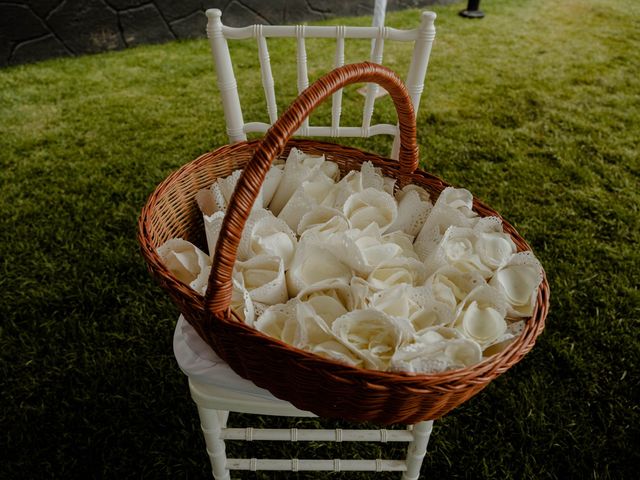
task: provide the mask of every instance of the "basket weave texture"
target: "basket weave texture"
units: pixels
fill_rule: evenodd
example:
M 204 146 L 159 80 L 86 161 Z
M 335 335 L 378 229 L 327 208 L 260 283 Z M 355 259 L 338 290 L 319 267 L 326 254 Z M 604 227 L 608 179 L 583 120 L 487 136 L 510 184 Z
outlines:
M 386 175 L 395 178 L 400 187 L 412 183 L 426 189 L 434 201 L 449 184 L 419 168 L 415 118 L 411 102 L 403 83 L 392 71 L 379 65 L 366 62 L 340 67 L 319 79 L 299 96 L 260 141 L 238 142 L 204 154 L 167 177 L 153 192 L 141 212 L 138 238 L 149 269 L 197 332 L 236 373 L 301 409 L 310 411 L 320 416 L 386 424 L 402 423 L 407 424 L 441 417 L 476 394 L 530 351 L 543 329 L 549 306 L 549 288 L 545 275 L 537 293 L 537 300 L 532 317 L 526 320 L 523 332 L 503 351 L 472 367 L 428 375 L 383 372 L 352 367 L 298 349 L 266 335 L 243 323 L 230 310 L 232 288 L 231 275 L 244 225 L 267 172 L 274 159 L 286 156 L 293 146 L 310 155 L 322 155 L 339 165 L 342 174 L 359 169 L 362 162 L 370 161 Z M 399 162 L 338 144 L 311 140 L 295 140 L 290 138 L 313 109 L 337 90 L 349 84 L 375 81 L 389 92 L 398 113 L 401 143 Z M 182 237 L 203 249 L 206 245 L 202 215 L 195 201 L 195 193 L 202 188 L 207 188 L 219 178 L 229 176 L 235 169 L 244 169 L 225 216 L 217 245 L 207 291 L 203 297 L 173 276 L 164 265 L 156 249 L 170 238 Z M 532 249 L 509 223 L 503 220 L 504 232 L 510 234 L 519 252 Z M 502 216 L 474 197 L 474 210 L 481 216 Z

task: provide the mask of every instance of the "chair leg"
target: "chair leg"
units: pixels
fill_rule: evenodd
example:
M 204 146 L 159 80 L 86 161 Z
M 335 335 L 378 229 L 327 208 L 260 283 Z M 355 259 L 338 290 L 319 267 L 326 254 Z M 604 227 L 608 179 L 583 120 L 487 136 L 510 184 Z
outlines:
M 423 421 L 414 425 L 412 430 L 414 437 L 413 441 L 409 444 L 406 462 L 407 466 L 407 470 L 403 473 L 402 480 L 418 480 L 420 475 L 420 471 L 427 447 L 433 425 L 433 421 Z
M 208 409 L 198 406 L 198 412 L 200 417 L 202 430 L 205 440 L 207 450 L 210 460 L 214 479 L 219 480 L 230 480 L 230 476 L 229 471 L 226 467 L 226 454 L 224 441 L 221 437 L 221 431 L 224 427 L 228 416 L 228 412 Z
M 221 428 L 226 428 L 229 415 L 229 411 L 223 410 L 217 410 L 220 421 L 220 424 Z

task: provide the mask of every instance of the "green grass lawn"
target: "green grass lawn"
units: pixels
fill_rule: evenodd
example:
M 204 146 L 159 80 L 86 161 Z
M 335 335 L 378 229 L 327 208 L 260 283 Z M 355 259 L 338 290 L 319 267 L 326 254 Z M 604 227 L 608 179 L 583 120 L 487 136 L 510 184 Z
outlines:
M 422 472 L 429 478 L 490 478 L 497 479 L 636 478 L 640 455 L 639 375 L 640 193 L 640 4 L 634 0 L 498 0 L 483 2 L 485 20 L 465 21 L 456 14 L 466 3 L 436 8 L 438 28 L 417 123 L 422 166 L 456 185 L 465 187 L 502 213 L 530 243 L 546 269 L 553 295 L 546 329 L 531 354 L 478 395 L 436 423 Z M 0 70 L 0 292 L 1 478 L 211 478 L 196 411 L 170 348 L 178 311 L 148 275 L 136 242 L 136 217 L 153 188 L 172 171 L 202 153 L 227 142 L 208 44 L 200 39 Z M 381 449 L 376 445 L 332 446 L 228 443 L 230 456 L 371 457 Z M 247 118 L 266 118 L 253 43 L 239 43 L 234 50 Z M 295 69 L 289 65 L 295 44 L 270 43 L 277 88 L 284 94 L 281 110 L 295 95 Z M 310 74 L 315 79 L 332 64 L 327 42 L 309 42 Z M 406 72 L 409 50 L 388 44 L 385 49 L 389 67 Z M 418 25 L 419 11 L 388 13 L 387 25 L 406 28 Z M 345 102 L 345 122 L 356 121 L 362 100 L 349 88 Z M 347 61 L 365 58 L 369 42 L 348 43 Z M 386 153 L 389 141 L 378 139 L 350 144 Z M 380 101 L 376 113 L 379 119 L 395 121 L 389 100 Z M 399 458 L 402 447 L 383 447 L 382 455 Z M 284 474 L 252 474 L 242 478 L 284 478 Z M 330 108 L 326 105 L 311 119 L 326 119 Z M 369 18 L 346 19 L 349 24 L 368 25 Z M 334 478 L 365 478 L 369 475 L 334 474 Z M 243 426 L 248 419 L 236 415 L 230 423 Z M 261 417 L 264 425 L 291 424 Z

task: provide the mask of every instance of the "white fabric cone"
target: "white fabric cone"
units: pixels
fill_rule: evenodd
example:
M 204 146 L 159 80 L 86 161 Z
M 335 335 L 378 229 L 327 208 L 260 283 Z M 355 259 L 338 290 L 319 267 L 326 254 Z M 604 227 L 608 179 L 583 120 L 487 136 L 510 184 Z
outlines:
M 474 248 L 483 264 L 492 271 L 494 271 L 506 265 L 509 260 L 516 251 L 516 246 L 510 235 L 502 232 L 491 231 L 493 232 L 477 232 Z
M 398 349 L 391 362 L 391 369 L 395 371 L 403 371 L 411 373 L 436 373 L 452 369 L 468 367 L 481 361 L 482 353 L 479 345 L 475 342 L 461 336 L 456 330 L 443 327 L 430 327 L 414 343 L 403 346 Z
M 226 177 L 218 178 L 215 183 L 211 185 L 212 197 L 213 198 L 218 211 L 226 210 L 227 206 L 228 206 L 239 179 L 242 173 L 242 169 L 237 169 L 230 175 Z M 262 190 L 261 188 L 251 210 L 262 208 L 263 204 L 262 195 Z
M 211 261 L 208 255 L 191 243 L 181 238 L 175 238 L 167 241 L 157 249 L 158 253 L 168 270 L 179 280 L 188 285 L 197 292 L 203 296 L 206 291 L 211 265 Z
M 333 321 L 332 330 L 341 343 L 347 347 L 357 356 L 363 360 L 366 368 L 386 371 L 390 361 L 397 348 L 405 342 L 412 340 L 412 333 L 410 328 L 407 324 L 376 310 L 369 309 L 350 312 Z
M 397 211 L 398 211 L 396 220 L 389 226 L 387 232 L 392 232 L 400 230 L 414 237 L 419 233 L 427 218 L 432 208 L 431 202 L 422 200 L 418 191 L 414 190 L 403 190 L 401 195 L 397 195 L 396 199 L 398 203 Z
M 325 345 L 319 349 L 324 350 L 331 347 L 333 342 L 338 341 L 326 323 L 314 310 L 310 305 L 301 302 L 296 298 L 290 300 L 285 304 L 274 305 L 265 310 L 256 323 L 256 328 L 264 333 L 298 348 L 313 351 L 317 345 Z M 339 352 L 345 349 L 339 347 L 334 349 Z M 334 359 L 336 355 L 324 355 Z
M 332 207 L 342 210 L 346 201 L 352 194 L 357 193 L 369 188 L 379 191 L 386 191 L 385 187 L 393 189 L 394 180 L 385 182 L 385 178 L 382 175 L 380 169 L 373 166 L 372 162 L 368 161 L 362 164 L 361 171 L 353 170 L 349 172 L 336 184 L 333 203 Z M 386 192 L 391 194 L 392 192 Z
M 286 222 L 293 231 L 297 231 L 299 222 L 304 215 L 312 210 L 317 206 L 322 204 L 326 197 L 330 194 L 335 183 L 332 179 L 328 177 L 322 172 L 317 172 L 312 177 L 305 181 L 298 187 L 289 200 L 279 213 L 278 217 Z
M 430 212 L 425 222 L 417 236 L 414 245 L 415 249 L 421 259 L 426 260 L 437 247 L 443 236 L 450 226 L 465 227 L 471 228 L 478 222 L 479 218 L 476 213 L 472 210 L 472 202 L 473 198 L 470 192 L 465 189 L 456 189 L 452 187 L 447 187 L 440 195 Z
M 284 172 L 280 182 L 270 203 L 270 210 L 277 216 L 289 200 L 297 188 L 306 180 L 321 169 L 324 160 L 324 156 L 316 157 L 310 156 L 305 154 L 296 148 L 292 148 L 284 166 Z
M 421 285 L 425 282 L 426 276 L 426 268 L 422 262 L 413 258 L 399 257 L 387 260 L 376 266 L 371 272 L 367 278 L 368 283 L 376 290 L 381 290 L 404 284 L 415 286 Z
M 343 213 L 348 220 L 352 228 L 363 229 L 375 222 L 379 227 L 381 232 L 385 232 L 393 223 L 397 216 L 397 206 L 394 198 L 386 192 L 377 190 L 372 188 L 367 188 L 360 192 L 355 193 L 348 197 L 343 207 Z
M 352 170 L 347 173 L 335 186 L 333 195 L 334 199 L 332 207 L 342 211 L 345 202 L 352 194 L 363 190 L 362 181 L 362 174 L 358 171 Z
M 311 349 L 316 345 L 331 341 L 337 340 L 323 317 L 316 312 L 312 305 L 306 302 L 298 302 L 296 312 L 296 319 L 298 323 L 298 328 L 295 341 L 294 346 L 307 350 Z
M 333 317 L 332 320 L 345 313 L 354 309 L 354 302 L 352 290 L 348 282 L 343 279 L 329 279 L 316 283 L 300 291 L 297 296 L 300 301 L 310 303 L 314 309 L 330 312 L 345 310 L 341 314 Z M 326 321 L 327 316 L 320 314 Z M 315 301 L 316 297 L 322 301 Z M 333 302 L 328 302 L 330 298 Z
M 301 236 L 305 234 L 305 232 L 310 231 L 314 232 L 314 236 L 321 241 L 329 240 L 335 233 L 343 232 L 349 229 L 348 221 L 341 212 L 333 208 L 319 205 L 303 215 L 298 225 L 297 233 Z
M 287 303 L 274 305 L 266 309 L 255 322 L 255 328 L 265 334 L 282 341 L 291 345 L 295 345 L 298 333 L 299 323 L 297 320 L 297 306 L 300 300 L 294 299 L 290 299 Z
M 340 176 L 340 170 L 338 164 L 332 161 L 325 160 L 321 166 L 321 170 L 327 177 L 333 179 L 334 183 L 339 180 Z
M 484 348 L 483 353 L 483 357 L 487 358 L 503 351 L 517 339 L 524 329 L 525 323 L 524 319 L 517 321 L 508 321 L 506 332 L 495 340 L 495 341 Z
M 201 212 L 206 216 L 210 216 L 219 211 L 223 211 L 226 207 L 226 203 L 219 189 L 217 190 L 218 196 L 212 188 L 206 188 L 204 189 L 200 189 L 196 194 L 196 201 Z
M 436 247 L 427 258 L 424 262 L 432 269 L 438 269 L 448 265 L 454 267 L 463 272 L 478 272 L 485 278 L 489 278 L 493 272 L 492 268 L 484 263 L 477 249 L 478 246 L 482 247 L 483 253 L 487 256 L 491 255 L 498 256 L 506 253 L 499 250 L 502 245 L 502 239 L 498 239 L 500 243 L 497 248 L 491 248 L 495 242 L 491 242 L 491 236 L 486 239 L 479 240 L 477 232 L 471 228 L 452 226 L 447 229 Z M 507 250 L 506 254 L 511 255 Z
M 252 326 L 257 318 L 253 302 L 248 291 L 244 286 L 244 281 L 241 275 L 234 271 L 232 277 L 233 286 L 231 304 L 231 309 L 247 324 Z
M 284 165 L 272 165 L 265 177 L 265 179 L 261 188 L 262 194 L 262 208 L 268 208 L 279 185 L 284 174 L 283 169 Z
M 352 293 L 353 303 L 353 310 L 361 310 L 369 308 L 369 298 L 374 294 L 376 290 L 372 288 L 370 284 L 365 280 L 357 276 L 352 276 L 350 283 L 350 288 Z
M 409 235 L 402 231 L 394 231 L 396 232 L 386 233 L 382 236 L 383 243 L 388 244 L 395 244 L 401 248 L 401 252 L 400 256 L 414 259 L 419 260 L 419 257 L 415 251 L 413 244 L 413 237 Z
M 479 286 L 487 285 L 487 283 L 480 273 L 476 272 L 462 272 L 454 267 L 448 265 L 439 269 L 426 280 L 425 285 L 430 288 L 437 300 L 447 304 L 454 308 L 467 297 L 472 290 Z
M 463 301 L 459 304 L 454 325 L 465 337 L 474 340 L 483 348 L 492 344 L 507 331 L 506 313 L 507 307 L 506 300 L 498 290 L 488 285 L 483 285 L 472 290 Z
M 280 257 L 283 261 L 285 270 L 288 268 L 293 258 L 297 244 L 297 239 L 294 233 L 284 221 L 273 216 L 272 212 L 262 209 L 257 211 L 253 212 L 246 223 L 238 250 L 238 258 L 242 260 L 246 260 L 256 256 L 263 255 Z
M 358 357 L 347 347 L 337 340 L 330 340 L 311 346 L 308 350 L 313 353 L 322 357 L 342 363 L 350 366 L 362 368 L 364 360 Z
M 396 182 L 396 179 L 389 177 L 384 176 L 386 177 L 383 177 L 384 182 L 383 185 L 383 191 L 393 196 Z
M 298 247 L 291 265 L 286 274 L 288 290 L 290 297 L 294 297 L 301 291 L 310 286 L 325 280 L 334 279 L 341 279 L 348 281 L 353 275 L 352 270 L 338 259 L 326 246 L 313 241 L 305 241 L 303 240 L 298 243 Z
M 203 219 L 208 250 L 211 257 L 213 257 L 225 214 L 225 211 L 216 211 L 211 216 L 203 215 Z
M 336 256 L 341 261 L 359 274 L 366 277 L 379 265 L 394 258 L 402 256 L 403 251 L 401 246 L 391 242 L 385 242 L 376 223 L 371 223 L 364 230 L 352 229 L 334 236 L 331 242 Z
M 226 205 L 228 205 L 237 183 L 243 171 L 239 169 L 232 172 L 232 174 L 226 177 L 217 179 L 216 183 L 226 202 Z
M 537 290 L 543 278 L 543 273 L 542 266 L 531 252 L 521 252 L 512 255 L 508 262 L 503 267 L 499 268 L 489 283 L 503 294 L 508 303 L 508 315 L 511 317 L 523 317 L 532 316 L 537 297 Z
M 362 190 L 372 188 L 379 191 L 384 191 L 385 180 L 382 174 L 382 169 L 375 167 L 371 161 L 367 161 L 362 164 L 361 168 L 361 172 Z
M 243 262 L 237 261 L 234 267 L 235 271 L 242 277 L 242 283 L 249 293 L 250 296 L 253 301 L 269 305 L 273 305 L 287 302 L 288 298 L 283 262 L 281 258 L 273 256 L 260 255 Z
M 414 192 L 418 194 L 419 199 L 423 202 L 428 203 L 432 208 L 433 204 L 429 192 L 419 185 L 413 184 L 406 185 L 394 195 L 399 203 L 404 197 L 404 196 L 410 192 Z
M 455 318 L 455 311 L 451 306 L 437 300 L 430 289 L 425 287 L 413 287 L 404 283 L 381 291 L 374 294 L 369 298 L 369 306 L 399 319 L 403 319 L 411 325 L 416 334 L 420 334 L 427 329 L 431 327 L 451 324 Z

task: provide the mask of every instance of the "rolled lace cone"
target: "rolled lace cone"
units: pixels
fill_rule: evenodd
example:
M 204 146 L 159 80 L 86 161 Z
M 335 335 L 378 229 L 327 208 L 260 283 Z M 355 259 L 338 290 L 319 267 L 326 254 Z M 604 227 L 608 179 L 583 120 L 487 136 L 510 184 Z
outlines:
M 335 320 L 332 326 L 332 330 L 336 337 L 356 355 L 363 360 L 366 368 L 381 370 L 386 370 L 393 355 L 400 345 L 412 338 L 412 331 L 408 325 L 377 310 L 370 309 L 350 312 Z
M 329 279 L 316 283 L 300 291 L 297 297 L 301 302 L 310 304 L 313 309 L 330 325 L 336 318 L 354 309 L 354 304 L 353 293 L 348 282 L 342 279 Z
M 252 326 L 257 318 L 253 300 L 252 300 L 248 291 L 244 286 L 244 281 L 242 276 L 235 271 L 232 277 L 233 286 L 231 304 L 231 310 L 243 321 L 247 324 Z
M 179 238 L 175 238 L 167 241 L 157 249 L 158 254 L 163 261 L 168 270 L 179 280 L 188 285 L 194 290 L 203 296 L 206 291 L 211 265 L 211 261 L 208 255 L 186 240 Z
M 479 345 L 475 342 L 464 337 L 454 329 L 438 326 L 427 328 L 413 343 L 407 344 L 398 349 L 391 362 L 391 369 L 395 371 L 403 371 L 411 373 L 436 373 L 449 370 L 468 367 L 482 361 L 482 353 Z
M 378 292 L 370 296 L 368 305 L 389 315 L 403 320 L 409 324 L 418 335 L 432 326 L 450 325 L 455 318 L 455 310 L 449 305 L 436 299 L 431 289 L 424 287 L 414 287 L 406 284 L 402 284 Z
M 513 255 L 505 265 L 499 268 L 489 283 L 501 292 L 507 300 L 508 304 L 508 315 L 512 317 L 523 317 L 532 316 L 537 298 L 537 290 L 543 278 L 543 273 L 542 266 L 531 252 L 521 252 Z
M 422 260 L 426 260 L 437 247 L 448 228 L 452 226 L 472 228 L 476 223 L 480 219 L 472 209 L 473 197 L 469 191 L 465 189 L 456 189 L 452 187 L 446 187 L 438 198 L 416 238 L 414 245 L 416 251 Z
M 280 340 L 291 345 L 295 345 L 298 335 L 299 323 L 297 319 L 297 307 L 300 301 L 294 298 L 283 304 L 279 304 L 268 307 L 255 322 L 255 328 L 260 331 L 278 340 Z
M 425 281 L 426 275 L 426 268 L 422 262 L 413 258 L 401 257 L 397 257 L 385 261 L 376 266 L 371 272 L 367 278 L 368 283 L 376 290 L 382 290 L 403 284 L 414 286 L 422 285 Z
M 347 281 L 353 276 L 352 270 L 338 259 L 327 246 L 321 244 L 313 241 L 300 241 L 290 268 L 286 273 L 287 284 L 290 297 L 294 297 L 301 291 L 310 286 L 323 281 L 333 279 L 341 279 Z
M 316 157 L 305 154 L 296 148 L 292 148 L 285 164 L 282 178 L 269 205 L 272 212 L 277 216 L 299 186 L 313 175 L 320 170 L 324 161 L 324 156 Z
M 425 283 L 426 286 L 431 288 L 436 299 L 449 305 L 454 308 L 467 297 L 472 290 L 479 286 L 488 285 L 483 276 L 478 272 L 463 272 L 452 266 L 446 265 L 435 272 L 429 277 Z
M 237 261 L 234 267 L 235 271 L 242 277 L 243 285 L 248 291 L 252 300 L 268 305 L 273 305 L 287 302 L 288 298 L 283 262 L 281 258 L 273 256 L 260 255 L 252 258 L 244 262 Z
M 362 191 L 352 194 L 345 202 L 343 209 L 343 213 L 348 220 L 352 228 L 356 228 L 362 230 L 375 222 L 383 233 L 393 224 L 397 216 L 397 206 L 394 198 L 386 192 L 377 190 L 372 188 L 368 188 Z
M 287 269 L 293 259 L 297 244 L 297 239 L 294 233 L 284 221 L 275 217 L 270 211 L 262 209 L 251 214 L 245 226 L 238 250 L 238 257 L 244 261 L 258 255 L 276 256 L 282 258 L 284 264 L 284 268 Z
M 317 206 L 321 205 L 324 200 L 332 191 L 334 184 L 333 180 L 320 171 L 314 174 L 297 188 L 281 211 L 278 217 L 286 222 L 293 231 L 297 231 L 301 218 Z
M 489 278 L 493 272 L 492 268 L 484 263 L 476 246 L 486 246 L 483 250 L 483 254 L 494 254 L 499 256 L 500 252 L 493 252 L 500 248 L 489 249 L 492 245 L 487 241 L 483 242 L 478 239 L 478 234 L 475 230 L 471 228 L 451 226 L 446 231 L 437 246 L 424 262 L 433 269 L 438 269 L 448 265 L 454 267 L 463 272 L 478 272 L 485 278 Z
M 333 207 L 342 210 L 346 201 L 352 194 L 357 193 L 369 188 L 390 194 L 392 194 L 394 182 L 386 181 L 382 175 L 380 169 L 373 166 L 372 162 L 368 161 L 362 164 L 361 171 L 353 170 L 349 172 L 336 184 Z
M 376 223 L 371 223 L 364 230 L 352 229 L 333 236 L 330 242 L 336 257 L 356 272 L 364 276 L 368 275 L 378 266 L 382 263 L 394 258 L 402 256 L 403 250 L 401 246 L 394 243 L 385 241 L 380 233 L 380 229 Z
M 428 199 L 428 194 L 422 188 L 421 190 L 425 193 L 421 195 L 420 191 L 414 188 L 406 188 L 409 187 L 417 187 L 412 185 L 407 185 L 395 196 L 398 203 L 397 209 L 398 213 L 396 219 L 386 231 L 391 232 L 400 230 L 414 237 L 420 232 L 432 208 L 432 204 Z M 426 194 L 427 199 L 424 198 Z
M 265 177 L 265 179 L 261 188 L 262 204 L 262 208 L 268 208 L 279 185 L 284 175 L 284 170 L 283 172 L 284 165 L 272 165 Z
M 482 348 L 492 344 L 507 331 L 506 312 L 506 301 L 500 292 L 488 285 L 483 285 L 472 290 L 459 306 L 455 323 L 456 328 L 466 337 L 476 341 Z
M 314 208 L 303 215 L 298 225 L 297 233 L 301 236 L 308 232 L 313 232 L 313 236 L 320 241 L 327 241 L 336 233 L 344 232 L 349 229 L 348 221 L 341 212 L 333 208 L 320 205 Z

